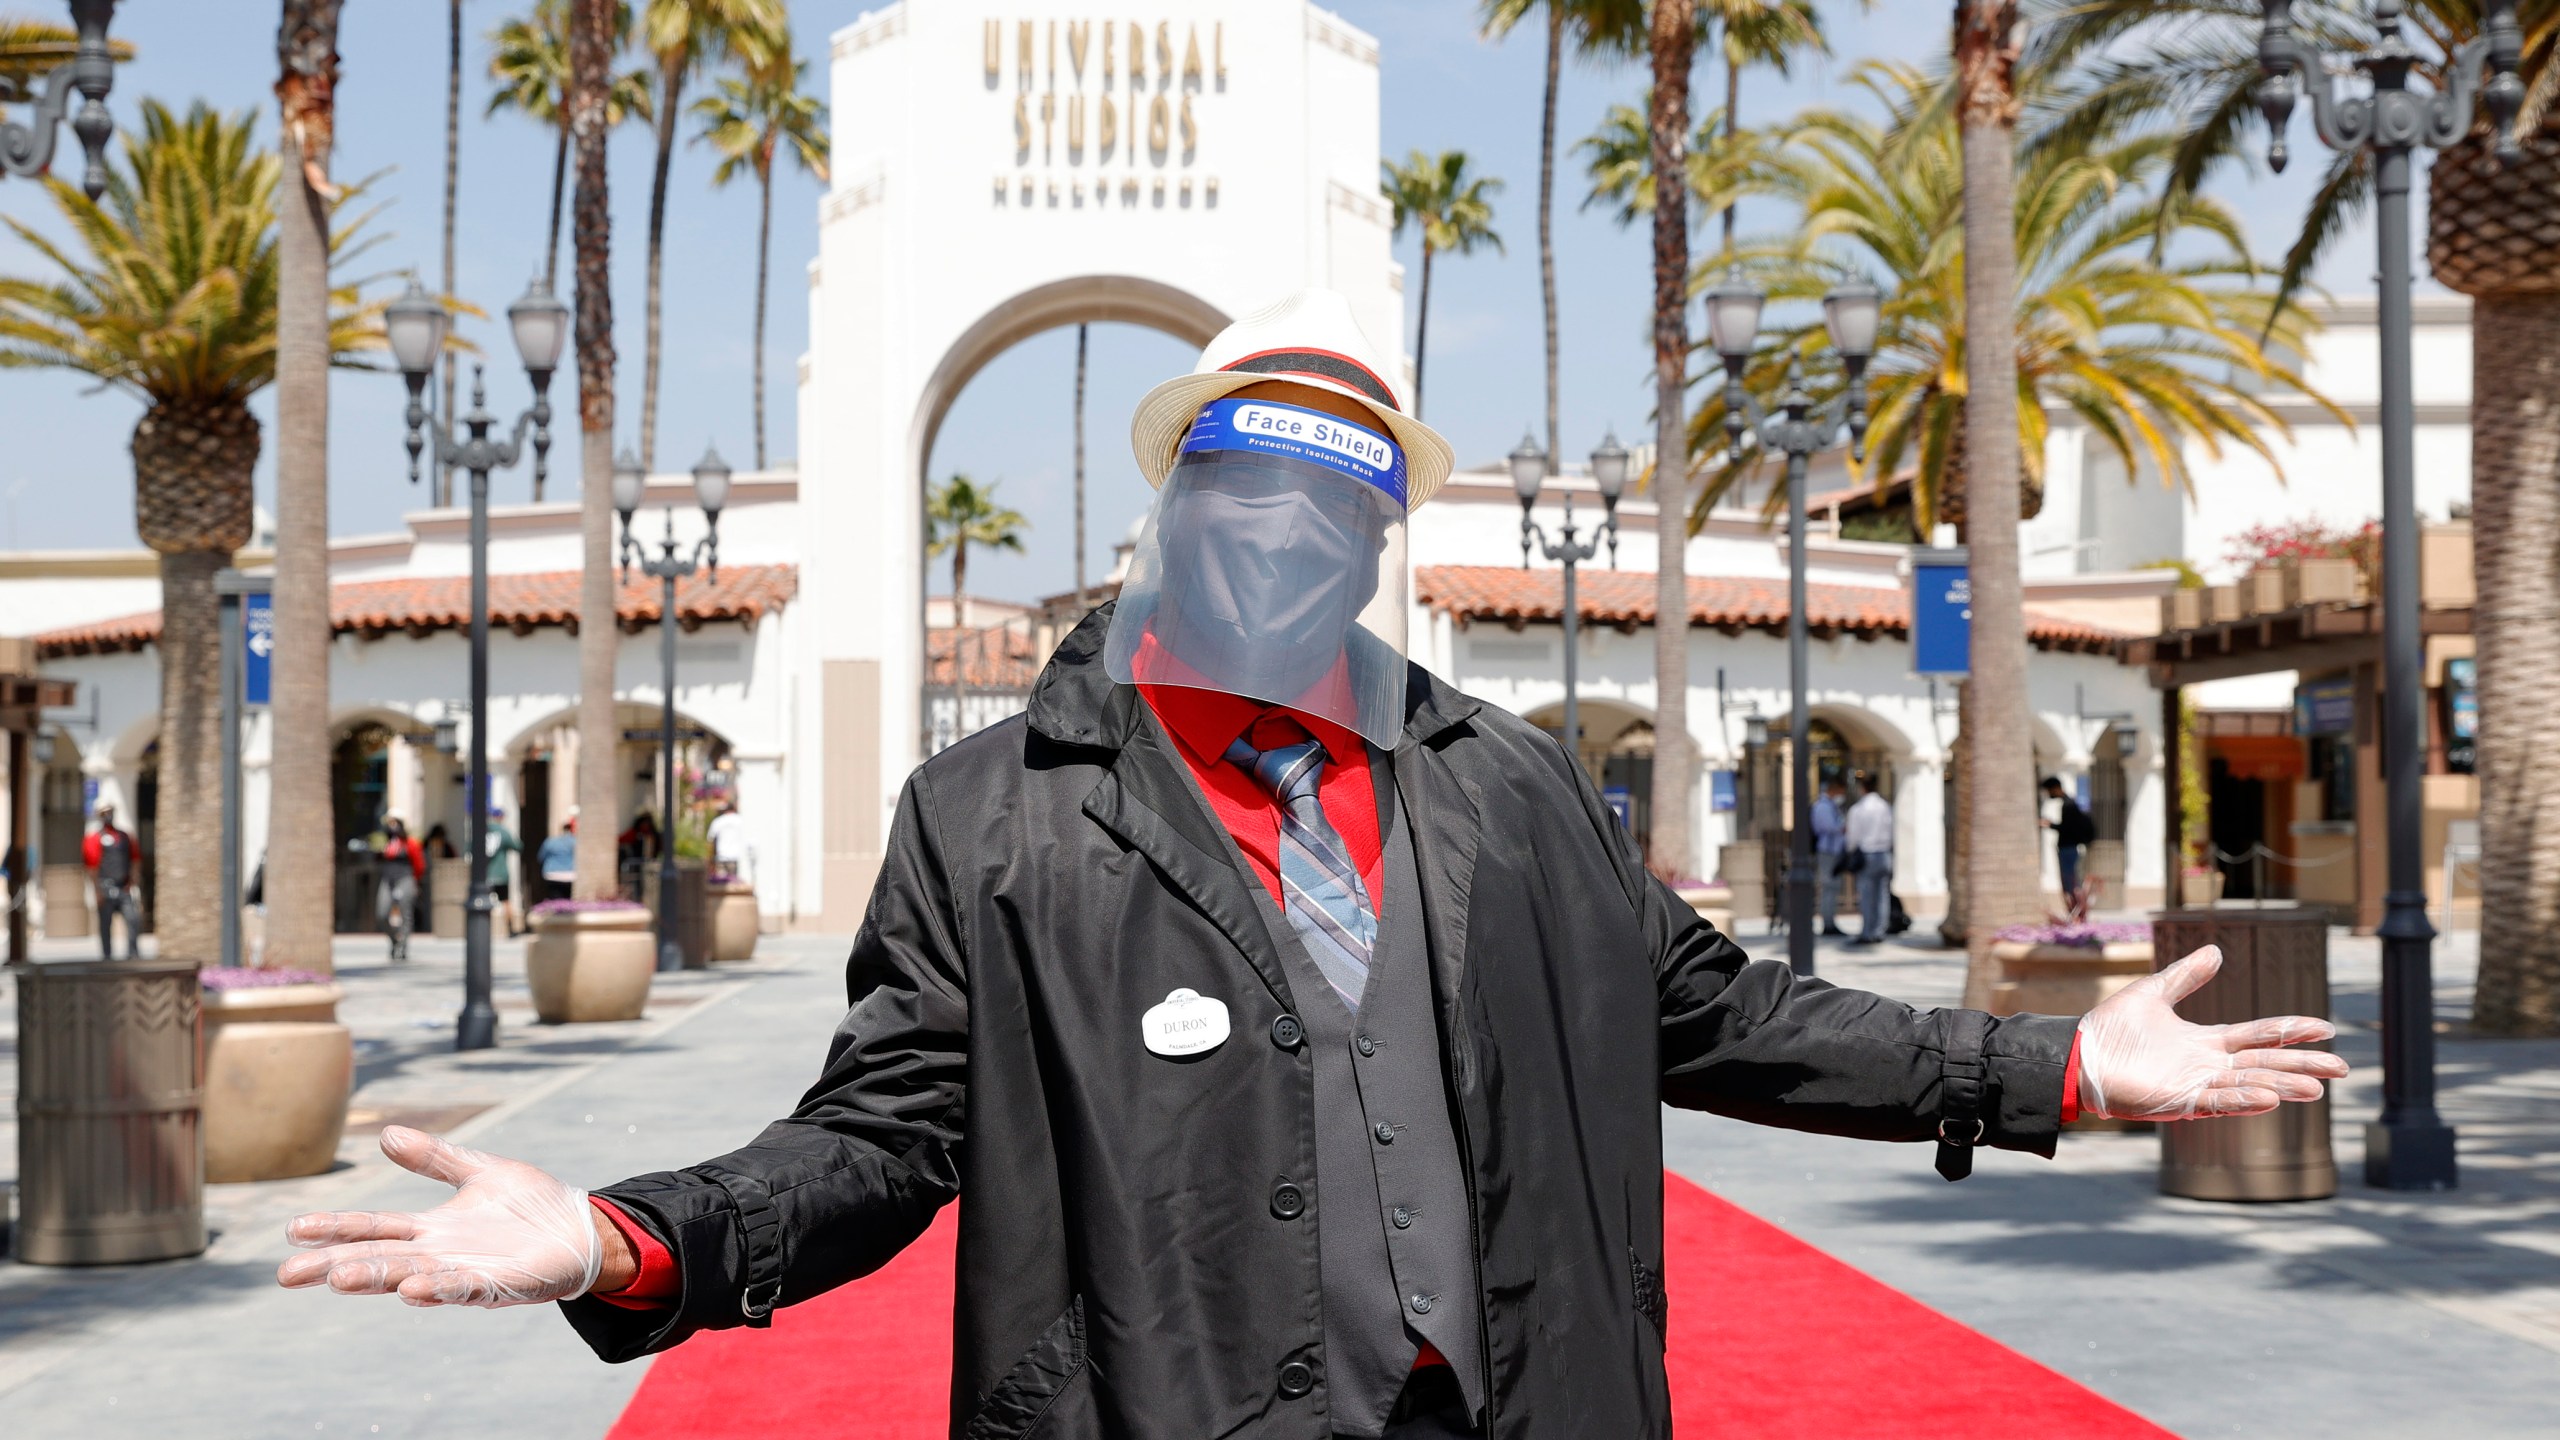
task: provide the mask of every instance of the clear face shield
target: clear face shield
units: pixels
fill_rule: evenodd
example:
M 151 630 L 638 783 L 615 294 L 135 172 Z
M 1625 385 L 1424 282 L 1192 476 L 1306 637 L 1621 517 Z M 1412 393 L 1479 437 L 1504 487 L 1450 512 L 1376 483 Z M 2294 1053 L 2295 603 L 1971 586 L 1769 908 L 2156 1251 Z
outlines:
M 1105 647 L 1106 671 L 1115 681 L 1217 690 L 1331 720 L 1390 750 L 1403 727 L 1407 608 L 1405 461 L 1400 448 L 1384 435 L 1319 411 L 1265 400 L 1228 399 L 1208 404 L 1188 433 L 1136 544 Z

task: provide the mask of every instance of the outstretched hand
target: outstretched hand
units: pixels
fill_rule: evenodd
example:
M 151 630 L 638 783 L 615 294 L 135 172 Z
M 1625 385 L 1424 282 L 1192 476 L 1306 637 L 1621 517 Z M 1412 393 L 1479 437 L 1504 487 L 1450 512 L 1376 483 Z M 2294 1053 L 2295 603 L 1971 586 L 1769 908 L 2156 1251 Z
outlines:
M 2257 1114 L 2275 1110 L 2282 1102 L 2318 1100 L 2324 1092 L 2322 1080 L 2343 1078 L 2350 1068 L 2342 1057 L 2322 1051 L 2281 1048 L 2330 1040 L 2337 1033 L 2329 1021 L 2303 1016 L 2274 1017 L 2229 1025 L 2197 1025 L 2178 1017 L 2172 1006 L 2210 981 L 2222 964 L 2220 948 L 2209 945 L 2115 993 L 2083 1017 L 2080 1023 L 2080 1109 L 2087 1114 L 2125 1120 L 2164 1120 Z
M 593 1289 L 602 1263 L 602 1246 L 586 1193 L 530 1165 L 454 1145 L 419 1131 L 392 1125 L 381 1134 L 382 1151 L 405 1169 L 458 1187 L 451 1199 L 425 1212 L 324 1212 L 299 1215 L 287 1227 L 291 1242 L 311 1250 L 280 1265 L 277 1280 L 289 1289 L 320 1285 L 344 1294 L 397 1294 L 409 1304 L 499 1307 L 573 1298 Z

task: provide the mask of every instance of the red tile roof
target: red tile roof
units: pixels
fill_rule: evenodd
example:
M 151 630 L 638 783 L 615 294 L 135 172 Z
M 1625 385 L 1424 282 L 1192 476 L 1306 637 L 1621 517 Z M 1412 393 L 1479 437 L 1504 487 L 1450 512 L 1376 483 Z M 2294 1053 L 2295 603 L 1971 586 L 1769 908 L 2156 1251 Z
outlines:
M 1029 692 L 1036 681 L 1044 658 L 1035 653 L 1033 638 L 1026 632 L 1005 626 L 963 629 L 939 627 L 928 630 L 925 681 L 928 687 L 949 688 L 954 685 L 956 653 L 959 686 L 973 690 Z
M 1559 622 L 1563 615 L 1561 570 L 1484 566 L 1422 566 L 1414 572 L 1419 601 L 1462 622 L 1496 620 L 1516 628 L 1531 622 Z M 1788 619 L 1788 586 L 1782 579 L 1689 577 L 1689 624 L 1736 634 L 1745 629 L 1783 631 Z M 1808 583 L 1808 625 L 1813 636 L 1907 637 L 1909 626 L 1907 598 L 1901 589 Z M 1630 630 L 1653 623 L 1656 613 L 1655 573 L 1584 569 L 1578 573 L 1578 606 L 1582 622 Z M 2026 615 L 2030 642 L 2047 649 L 2105 652 L 2127 637 L 2116 632 L 2029 608 Z
M 339 582 L 331 595 L 333 629 L 371 639 L 394 633 L 420 635 L 468 626 L 468 576 Z M 700 572 L 677 583 L 677 624 L 688 632 L 710 622 L 739 621 L 752 625 L 790 601 L 796 593 L 796 565 L 768 564 L 721 567 L 715 578 Z M 490 625 L 523 635 L 546 625 L 577 629 L 581 573 L 573 570 L 489 576 Z M 153 611 L 104 622 L 55 630 L 32 637 L 42 658 L 137 651 L 154 644 L 160 632 L 160 612 Z M 633 573 L 619 584 L 616 597 L 616 622 L 628 633 L 659 622 L 662 583 Z

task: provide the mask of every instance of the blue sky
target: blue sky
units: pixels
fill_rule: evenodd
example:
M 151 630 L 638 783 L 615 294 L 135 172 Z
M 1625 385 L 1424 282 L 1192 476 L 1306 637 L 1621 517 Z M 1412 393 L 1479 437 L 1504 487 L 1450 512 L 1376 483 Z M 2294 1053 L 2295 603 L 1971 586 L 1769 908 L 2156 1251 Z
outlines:
M 1435 266 L 1427 415 L 1469 464 L 1506 452 L 1543 408 L 1535 217 L 1542 28 L 1530 26 L 1501 45 L 1482 41 L 1464 0 L 1342 0 L 1333 7 L 1382 43 L 1384 149 L 1468 150 L 1479 172 L 1504 179 L 1495 221 L 1509 248 Z M 711 190 L 712 155 L 691 143 L 678 148 L 671 185 L 658 467 L 681 470 L 712 440 L 741 467 L 752 457 L 749 384 L 755 203 L 752 182 Z M 343 15 L 338 176 L 376 173 L 388 239 L 362 268 L 437 271 L 447 7 L 429 0 L 353 0 Z M 972 555 L 972 590 L 1026 598 L 1072 584 L 1070 452 L 1074 337 L 1070 329 L 1028 340 L 978 375 L 945 424 L 932 468 L 1001 480 L 1001 496 L 1032 520 L 1026 554 Z M 139 406 L 75 376 L 13 371 L 0 378 L 0 549 L 134 545 L 128 439 Z M 1649 427 L 1648 236 L 1577 208 L 1587 185 L 1569 154 L 1557 166 L 1564 448 L 1580 455 L 1611 425 L 1631 440 Z M 550 133 L 510 113 L 485 119 L 487 32 L 524 7 L 523 0 L 467 0 L 457 290 L 495 315 L 517 295 L 541 257 L 552 153 Z M 262 138 L 273 138 L 273 4 L 135 0 L 119 8 L 115 32 L 140 48 L 109 102 L 122 123 L 143 96 L 260 110 Z M 1189 365 L 1190 353 L 1163 336 L 1121 325 L 1093 329 L 1088 420 L 1089 560 L 1096 575 L 1148 494 L 1124 456 L 1125 418 L 1148 385 Z M 342 373 L 332 388 L 332 532 L 390 531 L 425 495 L 407 484 L 397 376 Z M 1931 61 L 1944 49 L 1945 6 L 1897 3 L 1866 14 L 1832 5 L 1835 57 L 1803 64 L 1793 78 L 1747 74 L 1743 118 L 1755 124 L 1846 96 L 1840 77 L 1862 57 Z M 796 429 L 793 365 L 807 338 L 801 274 L 816 245 L 817 182 L 792 173 L 777 185 L 768 365 L 770 453 L 791 456 Z M 618 378 L 626 436 L 636 431 L 651 136 L 635 125 L 612 142 Z M 1562 142 L 1590 133 L 1611 104 L 1634 101 L 1645 80 L 1638 67 L 1568 65 L 1558 124 Z M 2288 240 L 2315 165 L 2297 165 L 2290 176 L 2228 188 L 2264 254 Z M 501 323 L 466 329 L 489 348 L 492 407 L 510 414 L 528 398 Z M 872 6 L 869 0 L 803 0 L 790 6 L 804 52 L 823 52 L 823 36 Z M 2318 278 L 2340 294 L 2370 289 L 2372 237 L 2362 226 L 2342 240 Z M 0 181 L 0 213 L 52 230 L 51 204 L 33 184 Z M 0 235 L 0 274 L 41 274 L 32 252 Z M 564 425 L 551 494 L 566 494 L 575 434 Z M 500 500 L 527 498 L 521 470 L 493 480 Z M 272 492 L 272 459 L 258 467 L 261 502 Z M 2296 150 L 2317 151 L 2297 116 Z M 572 385 L 564 372 L 553 397 L 564 408 Z M 1721 90 L 1721 76 L 1701 69 L 1700 87 Z M 1410 236 L 1399 254 L 1418 273 Z

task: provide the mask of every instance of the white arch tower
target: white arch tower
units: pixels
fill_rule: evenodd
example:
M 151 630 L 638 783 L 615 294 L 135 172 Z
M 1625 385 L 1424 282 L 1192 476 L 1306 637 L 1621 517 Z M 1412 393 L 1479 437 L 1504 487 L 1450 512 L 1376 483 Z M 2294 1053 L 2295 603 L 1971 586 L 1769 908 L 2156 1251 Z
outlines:
M 1006 348 L 1047 328 L 1089 321 L 1132 321 L 1198 344 L 1234 316 L 1310 284 L 1344 291 L 1379 348 L 1401 354 L 1401 282 L 1379 186 L 1378 51 L 1371 37 L 1304 0 L 1151 0 L 1105 12 L 1067 0 L 906 0 L 860 16 L 830 39 L 830 89 L 836 157 L 810 281 L 810 346 L 800 365 L 798 465 L 804 530 L 794 762 L 803 893 L 819 895 L 824 927 L 853 929 L 877 868 L 898 788 L 922 751 L 923 570 L 921 508 L 925 464 L 941 419 L 970 377 Z M 1111 416 L 1094 417 L 1106 447 L 1118 430 Z

